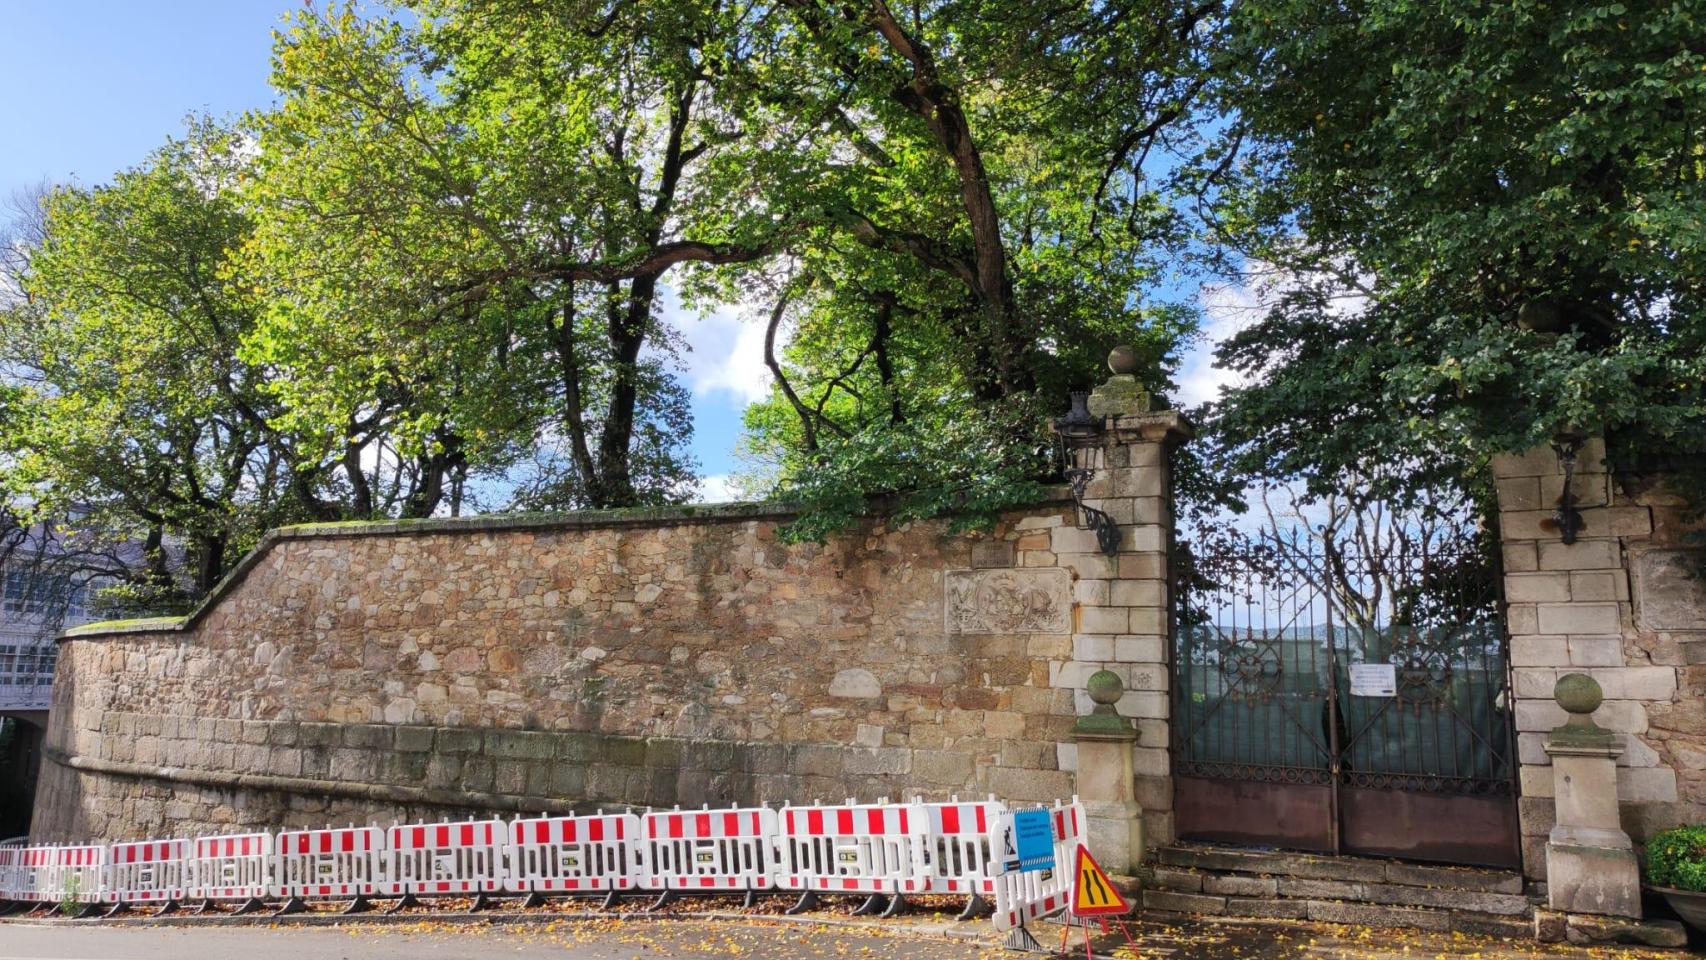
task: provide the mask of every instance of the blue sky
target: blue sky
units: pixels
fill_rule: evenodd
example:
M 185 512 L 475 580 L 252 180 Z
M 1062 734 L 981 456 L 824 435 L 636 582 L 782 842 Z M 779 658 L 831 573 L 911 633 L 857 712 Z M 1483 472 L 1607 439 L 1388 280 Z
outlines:
M 268 83 L 272 29 L 298 4 L 281 0 L 170 0 L 166 3 L 108 0 L 0 0 L 0 118 L 0 199 L 41 181 L 95 184 L 136 163 L 163 140 L 181 130 L 183 117 L 195 111 L 230 117 L 274 102 Z M 693 390 L 696 429 L 693 447 L 713 497 L 720 489 L 720 477 L 737 468 L 733 455 L 741 430 L 740 411 L 769 384 L 756 348 L 750 323 L 730 312 L 707 317 L 676 317 L 692 350 L 684 376 Z

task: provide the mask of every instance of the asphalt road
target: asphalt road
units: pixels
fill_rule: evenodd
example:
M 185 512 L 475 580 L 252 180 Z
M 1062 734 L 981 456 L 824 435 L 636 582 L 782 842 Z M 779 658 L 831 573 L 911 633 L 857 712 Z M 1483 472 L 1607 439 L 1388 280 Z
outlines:
M 792 960 L 817 957 L 855 960 L 979 960 L 998 956 L 1002 952 L 962 942 L 837 929 L 724 923 L 676 922 L 642 924 L 598 921 L 519 926 L 452 925 L 428 922 L 398 926 L 166 928 L 122 927 L 67 928 L 7 923 L 0 926 L 0 960 L 463 960 L 498 958 L 569 960 L 648 960 L 668 958 L 708 958 L 748 960 Z

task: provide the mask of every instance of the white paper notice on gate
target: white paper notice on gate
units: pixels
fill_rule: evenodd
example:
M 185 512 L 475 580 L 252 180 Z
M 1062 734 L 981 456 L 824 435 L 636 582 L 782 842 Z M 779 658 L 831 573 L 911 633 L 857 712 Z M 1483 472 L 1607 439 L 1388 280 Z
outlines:
M 1354 696 L 1369 697 L 1393 697 L 1397 696 L 1396 681 L 1396 669 L 1394 664 L 1349 664 L 1350 693 Z

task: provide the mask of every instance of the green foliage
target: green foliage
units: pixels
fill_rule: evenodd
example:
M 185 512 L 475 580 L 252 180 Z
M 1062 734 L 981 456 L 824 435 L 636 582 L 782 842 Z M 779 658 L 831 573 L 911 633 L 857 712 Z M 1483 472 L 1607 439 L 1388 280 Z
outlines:
M 313 506 L 292 445 L 271 426 L 264 370 L 240 362 L 235 354 L 257 308 L 252 296 L 223 272 L 228 252 L 243 241 L 248 220 L 234 196 L 242 167 L 239 146 L 227 130 L 200 120 L 141 165 L 97 189 L 58 188 L 43 199 L 41 235 L 19 280 L 27 299 L 11 303 L 0 318 L 7 361 L 24 375 L 13 387 L 0 437 L 7 490 L 17 514 L 35 522 L 68 519 L 81 535 L 145 544 L 144 569 L 130 571 L 161 597 L 202 590 L 267 527 L 300 516 Z M 184 543 L 187 573 L 174 572 L 163 547 L 168 536 Z
M 1036 479 L 1049 473 L 1048 444 L 1039 407 L 1026 399 L 1016 399 L 970 418 L 951 408 L 939 416 L 911 418 L 899 424 L 879 423 L 843 438 L 830 439 L 820 448 L 818 465 L 791 478 L 786 491 L 810 509 L 782 531 L 792 540 L 820 540 L 879 510 L 896 524 L 943 515 L 951 516 L 950 529 L 963 530 L 989 527 L 1001 510 L 1038 500 L 1044 488 Z M 754 408 L 753 415 L 762 416 L 763 408 Z
M 885 6 L 830 8 L 790 3 L 753 6 L 731 30 L 756 40 L 728 64 L 724 84 L 756 118 L 800 135 L 768 144 L 750 163 L 774 204 L 799 213 L 805 224 L 789 241 L 785 280 L 740 291 L 772 307 L 770 363 L 779 380 L 770 398 L 747 412 L 750 445 L 782 496 L 805 503 L 809 514 L 795 530 L 813 538 L 863 510 L 861 498 L 885 494 L 904 517 L 962 512 L 979 519 L 1030 495 L 1052 470 L 1041 425 L 1065 407 L 1067 391 L 1098 383 L 1109 347 L 1131 341 L 1149 358 L 1149 386 L 1163 392 L 1168 385 L 1162 359 L 1194 331 L 1194 313 L 1160 303 L 1167 254 L 1186 240 L 1173 182 L 1153 175 L 1151 163 L 1194 144 L 1218 6 L 1106 4 L 1040 14 L 1032 5 L 994 1 L 974 4 L 918 3 L 898 18 Z
M 726 123 L 706 106 L 692 65 L 697 24 L 659 16 L 644 37 L 619 6 L 603 35 L 534 5 L 433 2 L 398 10 L 408 16 L 364 19 L 352 7 L 301 13 L 277 42 L 273 80 L 285 96 L 279 109 L 253 118 L 261 143 L 255 194 L 261 219 L 245 256 L 261 272 L 287 283 L 291 296 L 273 298 L 250 348 L 254 357 L 290 372 L 279 393 L 288 401 L 287 422 L 306 432 L 333 433 L 379 397 L 397 397 L 406 451 L 451 446 L 469 462 L 504 466 L 533 452 L 546 455 L 521 497 L 527 507 L 612 506 L 679 501 L 691 488 L 686 397 L 670 371 L 676 344 L 657 316 L 657 283 L 673 262 L 663 255 L 699 225 L 716 243 L 729 240 L 724 198 L 700 188 L 693 174 L 718 160 Z
M 1706 893 L 1706 826 L 1679 826 L 1659 833 L 1648 839 L 1645 848 L 1645 870 L 1647 881 L 1652 885 Z
M 56 905 L 57 911 L 63 916 L 73 916 L 81 911 L 82 905 L 79 900 L 79 894 L 81 885 L 79 876 L 73 874 L 67 876 L 59 893 Z
M 1237 6 L 1231 23 L 1227 102 L 1239 114 L 1230 134 L 1243 148 L 1215 224 L 1234 249 L 1287 275 L 1292 288 L 1278 309 L 1225 344 L 1221 357 L 1255 381 L 1230 393 L 1217 422 L 1239 468 L 1263 476 L 1305 476 L 1318 492 L 1373 464 L 1402 464 L 1389 493 L 1473 476 L 1493 452 L 1526 449 L 1567 427 L 1606 431 L 1616 450 L 1706 451 L 1706 150 L 1698 120 L 1706 111 L 1706 56 L 1696 43 L 1706 25 L 1693 5 L 1663 2 L 1602 4 L 1535 0 L 1470 6 L 1371 0 L 1329 6 L 1297 0 L 1261 0 Z

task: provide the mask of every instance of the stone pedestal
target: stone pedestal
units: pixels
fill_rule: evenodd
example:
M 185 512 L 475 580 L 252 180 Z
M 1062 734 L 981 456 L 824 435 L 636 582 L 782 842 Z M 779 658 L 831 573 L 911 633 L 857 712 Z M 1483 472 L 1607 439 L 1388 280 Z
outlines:
M 1131 875 L 1143 861 L 1145 853 L 1143 808 L 1136 800 L 1133 753 L 1139 734 L 1130 720 L 1119 715 L 1115 707 L 1125 689 L 1119 675 L 1105 669 L 1089 676 L 1086 688 L 1095 705 L 1091 713 L 1077 719 L 1073 732 L 1077 753 L 1075 792 L 1086 810 L 1089 845 L 1099 864 L 1114 874 Z
M 1576 673 L 1558 679 L 1553 698 L 1570 716 L 1567 723 L 1554 729 L 1543 746 L 1552 763 L 1555 798 L 1555 824 L 1545 845 L 1549 906 L 1556 911 L 1636 918 L 1642 917 L 1639 871 L 1631 840 L 1620 827 L 1615 760 L 1625 749 L 1617 735 L 1596 725 L 1590 716 L 1604 698 L 1599 684 L 1588 675 Z

